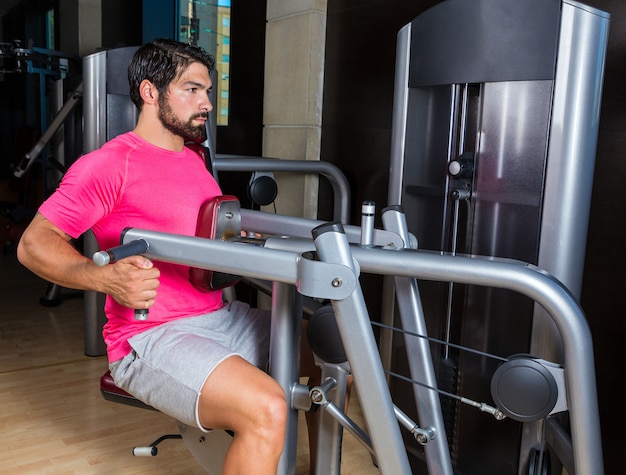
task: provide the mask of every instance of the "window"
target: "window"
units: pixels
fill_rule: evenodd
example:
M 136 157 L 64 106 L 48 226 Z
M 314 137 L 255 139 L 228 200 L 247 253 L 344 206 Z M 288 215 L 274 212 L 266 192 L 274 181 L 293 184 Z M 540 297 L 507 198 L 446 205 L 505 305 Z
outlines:
M 213 0 L 209 1 L 189 0 L 179 0 L 178 6 L 179 10 L 179 41 L 201 46 L 216 59 L 217 79 L 213 87 L 217 90 L 216 119 L 217 126 L 228 125 L 229 101 L 230 37 L 230 0 Z
M 53 50 L 55 49 L 55 39 L 54 35 L 55 29 L 54 13 L 54 9 L 51 9 L 46 12 L 46 48 Z

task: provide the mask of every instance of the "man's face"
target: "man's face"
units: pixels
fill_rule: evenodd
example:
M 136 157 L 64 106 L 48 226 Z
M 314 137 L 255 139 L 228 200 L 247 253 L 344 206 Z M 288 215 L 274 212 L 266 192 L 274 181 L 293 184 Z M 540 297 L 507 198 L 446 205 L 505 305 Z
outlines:
M 196 141 L 202 141 L 206 139 L 206 121 L 208 117 L 208 112 L 212 110 L 212 105 L 209 100 L 208 95 L 211 85 L 211 81 L 206 67 L 199 63 L 192 63 L 180 78 L 171 83 L 166 95 L 159 96 L 159 118 L 164 127 L 171 132 L 184 138 Z

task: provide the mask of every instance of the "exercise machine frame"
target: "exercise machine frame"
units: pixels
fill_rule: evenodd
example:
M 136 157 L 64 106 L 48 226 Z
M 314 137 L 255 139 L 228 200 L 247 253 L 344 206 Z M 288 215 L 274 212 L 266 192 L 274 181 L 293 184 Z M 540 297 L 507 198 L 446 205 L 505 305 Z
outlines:
M 264 247 L 130 228 L 124 233 L 122 244 L 143 238 L 150 244 L 146 257 L 170 262 L 273 282 L 270 373 L 283 387 L 291 405 L 285 446 L 278 473 L 286 474 L 295 472 L 297 411 L 302 390 L 297 367 L 302 295 L 331 301 L 364 416 L 370 428 L 371 450 L 383 474 L 409 474 L 411 470 L 396 418 L 400 417 L 393 405 L 358 279 L 360 271 L 394 277 L 397 286 L 405 278 L 411 288 L 413 303 L 406 305 L 412 317 L 403 317 L 403 323 L 413 318 L 416 330 L 424 323 L 419 309 L 416 283 L 418 279 L 469 284 L 507 289 L 527 296 L 544 308 L 558 329 L 563 343 L 566 399 L 570 415 L 572 454 L 575 473 L 603 474 L 602 453 L 592 340 L 583 311 L 567 288 L 549 274 L 533 265 L 513 260 L 442 254 L 412 249 L 410 236 L 402 231 L 404 226 L 401 210 L 391 207 L 383 212 L 383 219 L 393 231 L 375 230 L 373 246 L 360 246 L 355 238 L 358 227 L 283 217 L 255 211 L 242 211 L 242 228 L 263 233 L 272 230 L 282 237 L 267 239 Z M 449 458 L 444 445 L 433 443 L 445 439 L 445 431 L 438 420 L 437 399 L 425 400 L 422 395 L 417 401 L 422 419 L 425 413 L 434 412 L 430 420 L 419 420 L 421 427 L 432 430 L 433 437 L 425 443 L 429 473 L 451 473 Z M 427 375 L 433 370 L 423 348 L 413 363 Z M 335 447 L 341 443 L 340 430 L 333 434 L 320 433 L 320 439 L 331 436 Z M 338 473 L 338 462 L 331 462 L 329 473 Z M 318 461 L 325 455 L 318 453 Z

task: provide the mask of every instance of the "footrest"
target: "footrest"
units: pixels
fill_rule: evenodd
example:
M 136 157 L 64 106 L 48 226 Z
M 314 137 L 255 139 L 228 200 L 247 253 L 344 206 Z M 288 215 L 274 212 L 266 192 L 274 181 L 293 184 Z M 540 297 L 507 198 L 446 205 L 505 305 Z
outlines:
M 151 406 L 146 404 L 136 398 L 116 385 L 109 371 L 104 373 L 100 379 L 100 389 L 104 399 L 110 401 L 147 409 L 156 410 Z
M 165 440 L 170 439 L 182 439 L 182 434 L 168 434 L 160 437 L 148 446 L 140 447 L 134 447 L 132 451 L 133 456 L 150 456 L 154 457 L 158 454 L 158 450 L 157 445 L 158 445 Z

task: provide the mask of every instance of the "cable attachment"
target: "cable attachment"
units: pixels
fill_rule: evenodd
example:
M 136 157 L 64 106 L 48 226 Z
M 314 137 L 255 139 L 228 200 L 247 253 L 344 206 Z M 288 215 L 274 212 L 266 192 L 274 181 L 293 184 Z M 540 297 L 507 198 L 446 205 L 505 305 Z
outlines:
M 419 444 L 424 446 L 432 440 L 435 436 L 435 432 L 433 428 L 425 429 L 420 428 L 415 426 L 414 430 L 411 431 L 411 433 Z
M 312 402 L 317 405 L 323 406 L 327 406 L 330 402 L 327 398 L 327 393 L 337 385 L 337 381 L 333 378 L 328 377 L 322 385 L 311 387 L 309 392 L 309 396 Z
M 416 423 L 400 409 L 394 405 L 394 412 L 397 419 L 403 427 L 407 429 L 419 444 L 424 446 L 436 437 L 436 431 L 433 427 L 424 428 L 420 428 L 417 423 Z
M 493 415 L 496 420 L 500 421 L 506 418 L 506 415 L 500 410 L 496 408 L 485 403 L 480 403 L 467 398 L 461 397 L 461 402 L 470 405 L 479 409 L 480 411 L 488 413 Z

